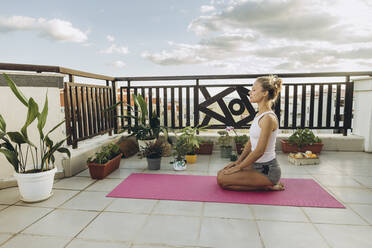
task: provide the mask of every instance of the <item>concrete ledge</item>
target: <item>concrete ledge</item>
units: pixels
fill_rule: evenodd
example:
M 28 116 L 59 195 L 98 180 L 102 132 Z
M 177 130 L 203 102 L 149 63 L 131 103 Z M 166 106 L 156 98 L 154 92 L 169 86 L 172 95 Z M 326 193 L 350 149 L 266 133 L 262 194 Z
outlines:
M 79 173 L 87 168 L 87 162 L 86 164 L 87 158 L 91 156 L 103 146 L 113 142 L 117 142 L 123 134 L 119 134 L 110 136 L 107 134 L 102 135 L 94 137 L 94 138 L 84 141 L 78 143 L 78 149 L 70 149 L 71 153 L 71 158 L 66 157 L 62 160 L 62 164 L 64 175 L 64 177 L 70 177 Z

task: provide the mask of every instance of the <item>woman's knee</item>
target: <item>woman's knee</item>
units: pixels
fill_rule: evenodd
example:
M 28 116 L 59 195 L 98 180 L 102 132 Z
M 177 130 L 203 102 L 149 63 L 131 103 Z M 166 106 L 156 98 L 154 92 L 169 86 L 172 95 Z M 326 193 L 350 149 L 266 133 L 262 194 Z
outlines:
M 218 172 L 217 178 L 217 182 L 220 187 L 223 187 L 224 183 L 224 175 L 222 170 Z

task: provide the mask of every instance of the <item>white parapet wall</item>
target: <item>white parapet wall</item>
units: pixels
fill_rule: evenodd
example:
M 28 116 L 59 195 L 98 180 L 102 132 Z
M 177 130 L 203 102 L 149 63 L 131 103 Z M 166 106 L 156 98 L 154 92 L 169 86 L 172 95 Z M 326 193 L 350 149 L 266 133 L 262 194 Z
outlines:
M 21 91 L 27 98 L 32 97 L 39 106 L 40 110 L 43 108 L 46 95 L 48 96 L 48 108 L 49 108 L 47 120 L 44 131 L 47 132 L 64 119 L 64 114 L 61 109 L 60 96 L 60 88 L 63 84 L 63 76 L 52 74 L 21 74 L 7 73 L 19 87 Z M 21 103 L 11 91 L 1 73 L 0 76 L 0 113 L 4 118 L 7 126 L 7 131 L 19 131 L 24 124 L 27 116 L 27 107 Z M 2 184 L 9 185 L 14 184 L 13 175 L 14 170 L 10 163 L 6 159 L 4 155 L 0 153 L 0 189 Z M 39 134 L 36 127 L 38 121 L 34 121 L 28 129 L 28 134 L 31 140 L 35 145 L 39 146 Z M 65 138 L 66 136 L 64 132 L 65 126 L 62 125 L 49 136 L 55 141 L 59 141 Z M 56 161 L 55 163 L 59 172 L 63 172 L 62 161 L 64 154 L 55 153 Z M 31 165 L 31 157 L 28 156 Z
M 355 79 L 354 82 L 354 97 L 353 95 L 355 106 L 354 104 L 353 130 L 353 134 L 361 136 L 364 138 L 364 152 L 372 152 L 372 91 L 372 78 Z

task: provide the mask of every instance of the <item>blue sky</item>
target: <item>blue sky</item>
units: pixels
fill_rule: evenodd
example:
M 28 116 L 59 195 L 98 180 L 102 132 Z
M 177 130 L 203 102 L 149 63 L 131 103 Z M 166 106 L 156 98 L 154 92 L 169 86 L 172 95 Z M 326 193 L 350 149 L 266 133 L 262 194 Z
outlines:
M 60 66 L 97 73 L 116 76 L 184 75 L 201 74 L 268 73 L 283 72 L 350 71 L 372 70 L 372 4 L 370 0 L 265 0 L 166 0 L 150 1 L 140 0 L 132 1 L 126 0 L 104 1 L 92 0 L 36 1 L 2 0 L 2 10 L 0 14 L 0 46 L 1 62 L 52 65 Z

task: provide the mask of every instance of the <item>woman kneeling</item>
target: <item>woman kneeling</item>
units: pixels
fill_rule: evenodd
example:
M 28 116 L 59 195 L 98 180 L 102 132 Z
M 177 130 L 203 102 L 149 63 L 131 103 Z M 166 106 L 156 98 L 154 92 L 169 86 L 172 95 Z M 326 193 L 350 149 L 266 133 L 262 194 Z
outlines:
M 250 139 L 245 146 L 243 151 L 238 160 L 229 164 L 224 168 L 218 172 L 217 181 L 220 186 L 224 189 L 241 191 L 252 190 L 284 190 L 284 185 L 280 182 L 281 170 L 276 159 L 275 146 L 276 138 L 279 128 L 279 123 L 275 114 L 272 110 L 272 105 L 275 101 L 281 89 L 282 80 L 274 76 L 258 77 L 253 85 L 252 89 L 249 93 L 251 103 L 258 103 L 258 111 L 252 123 L 250 130 Z

